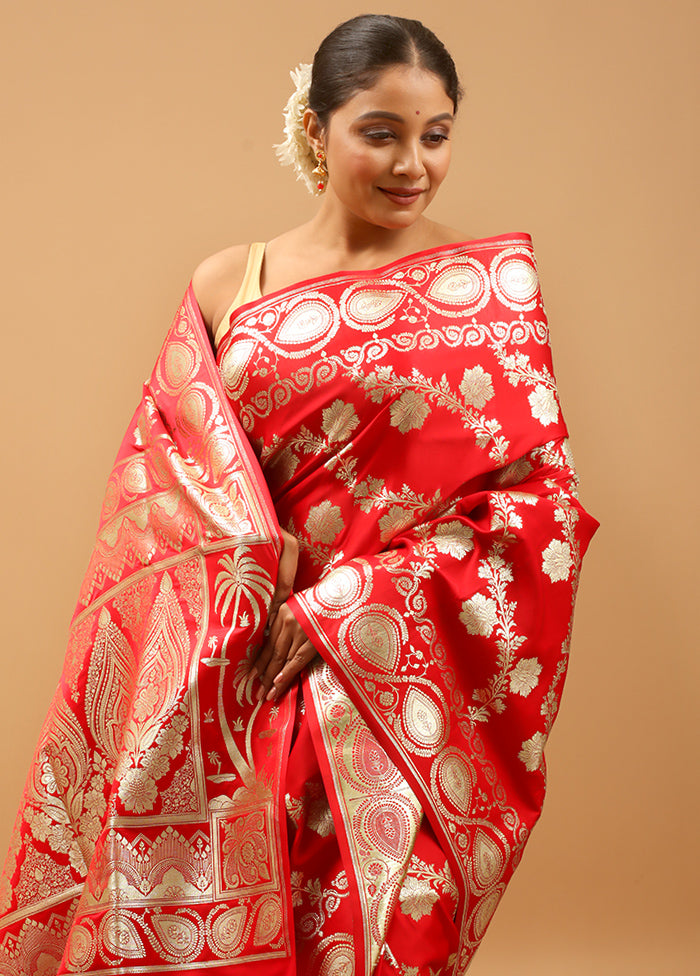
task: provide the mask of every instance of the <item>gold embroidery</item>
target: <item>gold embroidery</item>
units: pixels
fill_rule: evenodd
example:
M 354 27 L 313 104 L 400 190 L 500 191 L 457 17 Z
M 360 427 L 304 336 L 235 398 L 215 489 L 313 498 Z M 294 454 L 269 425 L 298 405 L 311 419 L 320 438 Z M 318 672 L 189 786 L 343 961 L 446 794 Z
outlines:
M 353 707 L 345 691 L 327 666 L 320 663 L 310 673 L 310 684 L 332 770 L 361 901 L 366 972 L 373 972 L 386 937 L 386 929 L 396 903 L 421 818 L 421 807 L 413 792 Z M 349 966 L 348 955 L 338 949 L 339 956 Z M 325 951 L 323 940 L 317 952 Z
M 342 517 L 340 508 L 326 500 L 311 508 L 305 524 L 305 528 L 312 541 L 328 544 L 332 544 L 344 528 L 344 521 Z
M 223 862 L 222 870 L 224 883 L 227 889 L 235 889 L 254 886 L 256 883 L 269 881 L 270 877 L 268 865 L 269 853 L 264 833 L 264 814 L 262 810 L 257 810 L 251 813 L 237 817 L 223 824 L 223 832 L 224 838 L 222 846 Z
M 431 913 L 436 902 L 440 899 L 444 902 L 444 910 L 448 914 L 456 908 L 458 897 L 458 891 L 446 860 L 441 868 L 425 862 L 413 855 L 409 863 L 408 870 L 399 895 L 400 911 L 416 921 Z
M 214 831 L 217 842 L 214 849 L 215 881 L 217 896 L 262 894 L 278 890 L 280 882 L 280 869 L 278 857 L 278 828 L 271 798 L 263 802 L 257 802 L 254 794 L 241 790 L 234 800 L 234 807 L 214 811 L 212 815 Z
M 532 252 L 519 247 L 502 248 L 502 250 L 493 260 L 489 269 L 491 282 L 494 292 L 505 305 L 516 311 L 526 311 L 534 309 L 539 304 L 539 284 Z

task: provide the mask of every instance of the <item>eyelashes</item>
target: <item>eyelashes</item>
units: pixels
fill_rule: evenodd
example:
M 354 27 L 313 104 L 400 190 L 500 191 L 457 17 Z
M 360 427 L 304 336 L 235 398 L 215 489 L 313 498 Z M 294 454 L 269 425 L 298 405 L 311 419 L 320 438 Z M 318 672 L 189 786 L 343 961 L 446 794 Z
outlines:
M 376 143 L 387 142 L 397 138 L 396 134 L 389 130 L 374 130 L 361 133 L 368 141 Z M 443 132 L 428 132 L 420 139 L 423 143 L 434 146 L 437 146 L 449 140 L 449 136 Z

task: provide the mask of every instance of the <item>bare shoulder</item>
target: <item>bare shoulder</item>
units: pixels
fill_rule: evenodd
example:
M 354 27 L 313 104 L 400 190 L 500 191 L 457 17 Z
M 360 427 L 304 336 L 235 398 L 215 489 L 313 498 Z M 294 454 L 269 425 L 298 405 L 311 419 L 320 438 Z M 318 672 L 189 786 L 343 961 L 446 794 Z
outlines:
M 216 253 L 205 259 L 195 270 L 192 276 L 192 286 L 205 323 L 210 331 L 214 330 L 234 298 L 242 282 L 245 272 L 250 245 L 235 245 Z

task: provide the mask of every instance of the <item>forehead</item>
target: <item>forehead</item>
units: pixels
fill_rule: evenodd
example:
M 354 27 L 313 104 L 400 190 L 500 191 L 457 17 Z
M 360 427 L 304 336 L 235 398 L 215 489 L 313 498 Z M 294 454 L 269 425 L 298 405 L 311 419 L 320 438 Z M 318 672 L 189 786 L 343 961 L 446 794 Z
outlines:
M 337 112 L 356 117 L 366 112 L 384 110 L 398 114 L 419 114 L 431 116 L 448 112 L 452 115 L 454 108 L 452 100 L 445 90 L 444 84 L 441 78 L 433 73 L 418 67 L 403 65 L 395 65 L 383 69 L 372 86 L 353 95 Z

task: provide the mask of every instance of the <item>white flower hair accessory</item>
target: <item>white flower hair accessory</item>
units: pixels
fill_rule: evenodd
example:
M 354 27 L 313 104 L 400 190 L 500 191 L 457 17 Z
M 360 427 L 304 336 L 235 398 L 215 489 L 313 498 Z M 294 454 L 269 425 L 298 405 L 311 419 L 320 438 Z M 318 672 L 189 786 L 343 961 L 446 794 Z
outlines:
M 314 170 L 318 162 L 307 140 L 303 125 L 303 117 L 308 105 L 312 68 L 312 64 L 302 63 L 289 73 L 295 88 L 284 109 L 284 127 L 285 141 L 273 147 L 281 164 L 294 166 L 296 178 L 303 181 L 309 191 L 314 195 L 318 195 L 322 192 L 314 175 Z

